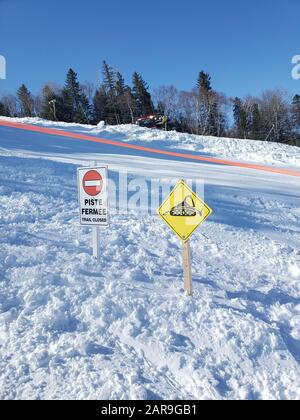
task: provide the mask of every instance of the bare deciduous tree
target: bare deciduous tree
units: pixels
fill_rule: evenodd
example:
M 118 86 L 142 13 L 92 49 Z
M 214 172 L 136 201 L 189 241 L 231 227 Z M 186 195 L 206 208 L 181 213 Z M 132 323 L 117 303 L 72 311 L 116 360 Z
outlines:
M 287 94 L 285 91 L 277 89 L 278 90 L 272 90 L 266 91 L 262 94 L 261 105 L 261 111 L 263 120 L 264 128 L 265 139 L 272 141 L 281 142 L 285 142 L 289 140 L 291 136 L 292 131 L 291 116 L 291 110 Z
M 178 103 L 179 101 L 179 94 L 177 88 L 172 85 L 168 86 L 162 86 L 154 90 L 153 96 L 155 103 L 157 107 L 162 107 L 164 115 L 171 119 L 176 120 L 178 119 L 179 109 Z
M 11 94 L 10 94 L 2 97 L 1 101 L 5 107 L 8 111 L 11 117 L 15 117 L 18 115 L 17 100 L 16 96 Z

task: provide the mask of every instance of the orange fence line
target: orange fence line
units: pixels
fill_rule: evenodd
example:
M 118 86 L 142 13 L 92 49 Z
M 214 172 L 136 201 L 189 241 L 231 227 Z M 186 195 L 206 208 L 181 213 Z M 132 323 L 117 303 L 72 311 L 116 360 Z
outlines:
M 183 158 L 197 161 L 201 161 L 223 165 L 259 170 L 291 176 L 300 177 L 300 172 L 287 169 L 248 163 L 244 162 L 240 162 L 222 159 L 189 154 L 163 150 L 135 145 L 118 141 L 100 138 L 78 133 L 74 133 L 56 129 L 42 127 L 29 124 L 12 122 L 8 121 L 0 120 L 0 126 L 20 129 L 35 132 L 47 134 L 64 137 L 68 137 L 102 144 L 106 144 L 119 147 L 136 150 L 157 154 Z

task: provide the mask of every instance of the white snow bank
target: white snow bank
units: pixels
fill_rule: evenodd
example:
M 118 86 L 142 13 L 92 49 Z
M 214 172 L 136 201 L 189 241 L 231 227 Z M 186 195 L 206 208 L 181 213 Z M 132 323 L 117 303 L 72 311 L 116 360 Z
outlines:
M 300 148 L 292 146 L 275 143 L 251 140 L 222 138 L 192 135 L 183 133 L 178 133 L 174 131 L 166 132 L 160 130 L 143 128 L 135 125 L 103 126 L 102 122 L 98 126 L 70 123 L 54 122 L 43 120 L 39 118 L 12 118 L 0 117 L 0 119 L 11 121 L 40 125 L 68 131 L 68 130 L 81 133 L 115 140 L 142 144 L 146 144 L 151 147 L 182 150 L 187 150 L 205 155 L 236 160 L 261 163 L 272 165 L 289 166 L 300 167 Z

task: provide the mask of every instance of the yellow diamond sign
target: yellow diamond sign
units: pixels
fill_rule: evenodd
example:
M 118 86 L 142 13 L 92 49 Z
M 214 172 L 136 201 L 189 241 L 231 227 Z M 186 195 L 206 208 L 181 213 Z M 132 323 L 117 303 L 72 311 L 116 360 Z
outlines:
M 158 210 L 158 213 L 164 221 L 179 237 L 184 242 L 186 242 L 198 227 L 199 225 L 203 223 L 212 212 L 209 206 L 197 196 L 185 182 L 181 180 L 162 204 Z

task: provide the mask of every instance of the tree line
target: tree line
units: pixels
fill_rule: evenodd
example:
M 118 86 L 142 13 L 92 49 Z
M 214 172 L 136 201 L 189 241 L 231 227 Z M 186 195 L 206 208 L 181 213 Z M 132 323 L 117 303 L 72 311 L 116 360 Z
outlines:
M 80 84 L 77 75 L 73 69 L 69 69 L 64 86 L 60 87 L 53 84 L 45 84 L 38 95 L 33 95 L 23 83 L 15 94 L 4 95 L 0 100 L 0 115 L 12 117 L 40 117 L 48 120 L 92 124 L 96 124 L 101 121 L 111 125 L 135 123 L 137 118 L 145 115 L 158 114 L 168 117 L 169 129 L 205 136 L 230 137 L 271 141 L 291 144 L 300 146 L 300 95 L 295 95 L 291 100 L 285 92 L 278 90 L 266 91 L 259 97 L 231 98 L 213 89 L 211 78 L 209 74 L 203 71 L 199 73 L 194 88 L 189 91 L 180 91 L 174 86 L 163 86 L 156 89 L 151 94 L 147 83 L 139 73 L 135 72 L 132 77 L 131 86 L 126 83 L 121 73 L 112 68 L 105 60 L 102 67 L 102 83 L 96 88 L 90 83 Z

